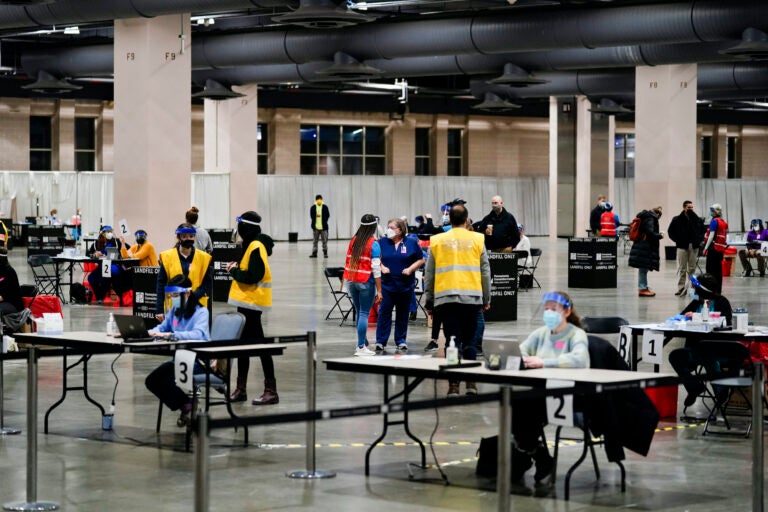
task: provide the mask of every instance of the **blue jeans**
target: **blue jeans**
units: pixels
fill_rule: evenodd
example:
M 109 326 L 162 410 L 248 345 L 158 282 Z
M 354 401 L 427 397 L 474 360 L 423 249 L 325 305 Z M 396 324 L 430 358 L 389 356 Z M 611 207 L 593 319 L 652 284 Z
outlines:
M 393 308 L 396 308 L 395 339 L 396 346 L 406 342 L 407 331 L 408 327 L 409 306 L 413 295 L 413 291 L 397 292 L 389 292 L 383 289 L 383 298 L 379 307 L 376 335 L 376 343 L 386 345 L 390 335 L 391 329 Z
M 369 280 L 367 283 L 361 283 L 349 282 L 349 293 L 352 300 L 353 306 L 357 314 L 357 347 L 365 347 L 369 313 L 374 303 L 376 286 L 373 280 Z
M 639 268 L 638 271 L 639 271 L 638 278 L 638 287 L 641 291 L 648 288 L 648 283 L 647 279 L 648 269 L 643 268 Z

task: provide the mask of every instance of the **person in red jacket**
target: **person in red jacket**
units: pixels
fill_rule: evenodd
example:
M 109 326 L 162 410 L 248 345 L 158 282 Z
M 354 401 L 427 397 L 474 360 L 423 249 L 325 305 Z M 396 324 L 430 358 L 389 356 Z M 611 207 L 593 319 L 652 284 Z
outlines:
M 613 211 L 613 205 L 609 202 L 605 202 L 603 207 L 604 211 L 600 218 L 600 236 L 607 237 L 615 237 L 617 232 L 617 228 L 619 224 L 618 216 Z
M 706 258 L 706 272 L 714 277 L 717 283 L 715 293 L 721 293 L 723 280 L 722 267 L 723 255 L 727 247 L 727 242 L 728 224 L 722 217 L 722 207 L 719 203 L 715 203 L 710 206 L 710 212 L 712 216 L 705 238 L 705 244 L 703 253 Z

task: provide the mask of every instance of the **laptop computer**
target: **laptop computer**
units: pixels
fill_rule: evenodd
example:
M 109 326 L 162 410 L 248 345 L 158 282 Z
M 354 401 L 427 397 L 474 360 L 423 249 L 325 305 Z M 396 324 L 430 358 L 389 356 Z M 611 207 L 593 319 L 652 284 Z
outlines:
M 525 369 L 519 343 L 517 340 L 503 339 L 484 338 L 483 345 L 484 357 L 486 361 L 486 368 L 493 370 L 520 370 Z
M 123 315 L 115 314 L 114 317 L 119 331 L 124 343 L 129 343 L 153 341 L 154 337 L 149 334 L 143 318 L 131 315 Z
M 115 247 L 107 247 L 105 250 L 105 257 L 110 260 L 119 259 L 120 255 L 119 250 Z

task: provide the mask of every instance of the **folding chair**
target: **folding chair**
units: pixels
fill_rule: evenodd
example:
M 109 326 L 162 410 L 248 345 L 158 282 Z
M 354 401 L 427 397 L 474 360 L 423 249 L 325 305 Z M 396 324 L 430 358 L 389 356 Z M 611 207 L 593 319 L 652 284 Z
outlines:
M 330 308 L 324 320 L 330 320 L 334 310 L 338 309 L 341 316 L 341 321 L 339 325 L 343 325 L 351 313 L 355 319 L 353 304 L 351 298 L 347 292 L 340 289 L 343 279 L 344 267 L 325 267 L 324 274 L 334 301 L 334 305 Z M 348 303 L 346 310 L 343 306 Z M 339 280 L 334 282 L 334 279 Z
M 62 301 L 65 300 L 60 295 L 59 290 L 59 277 L 57 271 L 57 266 L 49 255 L 45 254 L 36 254 L 28 256 L 28 264 L 30 265 L 39 294 L 59 296 Z
M 712 412 L 707 419 L 704 430 L 702 434 L 735 435 L 749 437 L 752 425 L 751 418 L 751 409 L 756 405 L 751 403 L 750 398 L 743 392 L 742 388 L 751 386 L 753 369 L 748 347 L 736 341 L 701 341 L 700 348 L 715 400 Z M 740 416 L 746 420 L 746 429 L 739 431 L 732 431 L 729 415 L 734 416 Z M 726 430 L 712 430 L 711 427 L 716 425 L 718 412 L 721 417 Z M 735 395 L 740 396 L 743 405 L 736 407 L 730 404 Z M 731 414 L 738 411 L 744 414 Z
M 599 334 L 611 334 L 620 332 L 621 327 L 630 324 L 627 320 L 621 317 L 613 317 L 609 316 L 603 317 L 593 317 L 587 316 L 582 318 L 582 323 L 584 331 L 588 333 Z
M 525 280 L 530 282 L 530 286 L 527 288 L 532 288 L 535 284 L 537 288 L 541 288 L 541 285 L 535 277 L 535 272 L 542 254 L 542 250 L 538 248 L 531 248 L 530 252 L 531 256 L 531 263 L 523 266 L 520 270 L 519 279 L 521 283 Z

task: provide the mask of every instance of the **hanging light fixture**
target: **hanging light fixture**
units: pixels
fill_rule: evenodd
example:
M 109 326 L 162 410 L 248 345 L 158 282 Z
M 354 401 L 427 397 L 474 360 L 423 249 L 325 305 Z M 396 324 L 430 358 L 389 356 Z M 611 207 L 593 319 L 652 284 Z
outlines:
M 329 0 L 300 0 L 300 5 L 295 11 L 288 13 L 272 17 L 272 20 L 278 23 L 296 25 L 307 28 L 328 29 L 345 27 L 367 22 L 374 20 L 375 18 L 339 7 Z
M 472 106 L 473 109 L 494 112 L 501 112 L 521 108 L 521 105 L 510 102 L 491 92 L 484 92 L 484 101 L 479 104 Z
M 212 79 L 207 79 L 203 90 L 191 95 L 192 98 L 200 98 L 220 101 L 245 96 L 244 94 L 236 92 L 217 81 Z
M 20 87 L 23 89 L 38 93 L 61 94 L 70 92 L 82 89 L 82 86 L 76 85 L 63 78 L 59 79 L 48 72 L 43 70 L 39 70 L 36 81 Z
M 602 98 L 599 103 L 593 104 L 589 110 L 590 112 L 611 115 L 631 114 L 631 113 L 635 112 L 631 109 L 623 106 L 608 98 Z
M 744 57 L 753 60 L 768 60 L 768 34 L 756 28 L 749 27 L 743 31 L 741 42 L 733 47 L 722 50 L 718 53 L 738 57 Z
M 502 84 L 514 87 L 525 87 L 533 85 L 548 83 L 548 80 L 537 78 L 525 70 L 511 63 L 506 63 L 504 66 L 502 75 L 487 82 L 490 84 Z
M 362 63 L 350 55 L 343 52 L 336 52 L 334 55 L 334 60 L 333 64 L 324 69 L 316 71 L 316 74 L 326 77 L 344 80 L 361 79 L 375 77 L 381 75 L 382 71 Z

